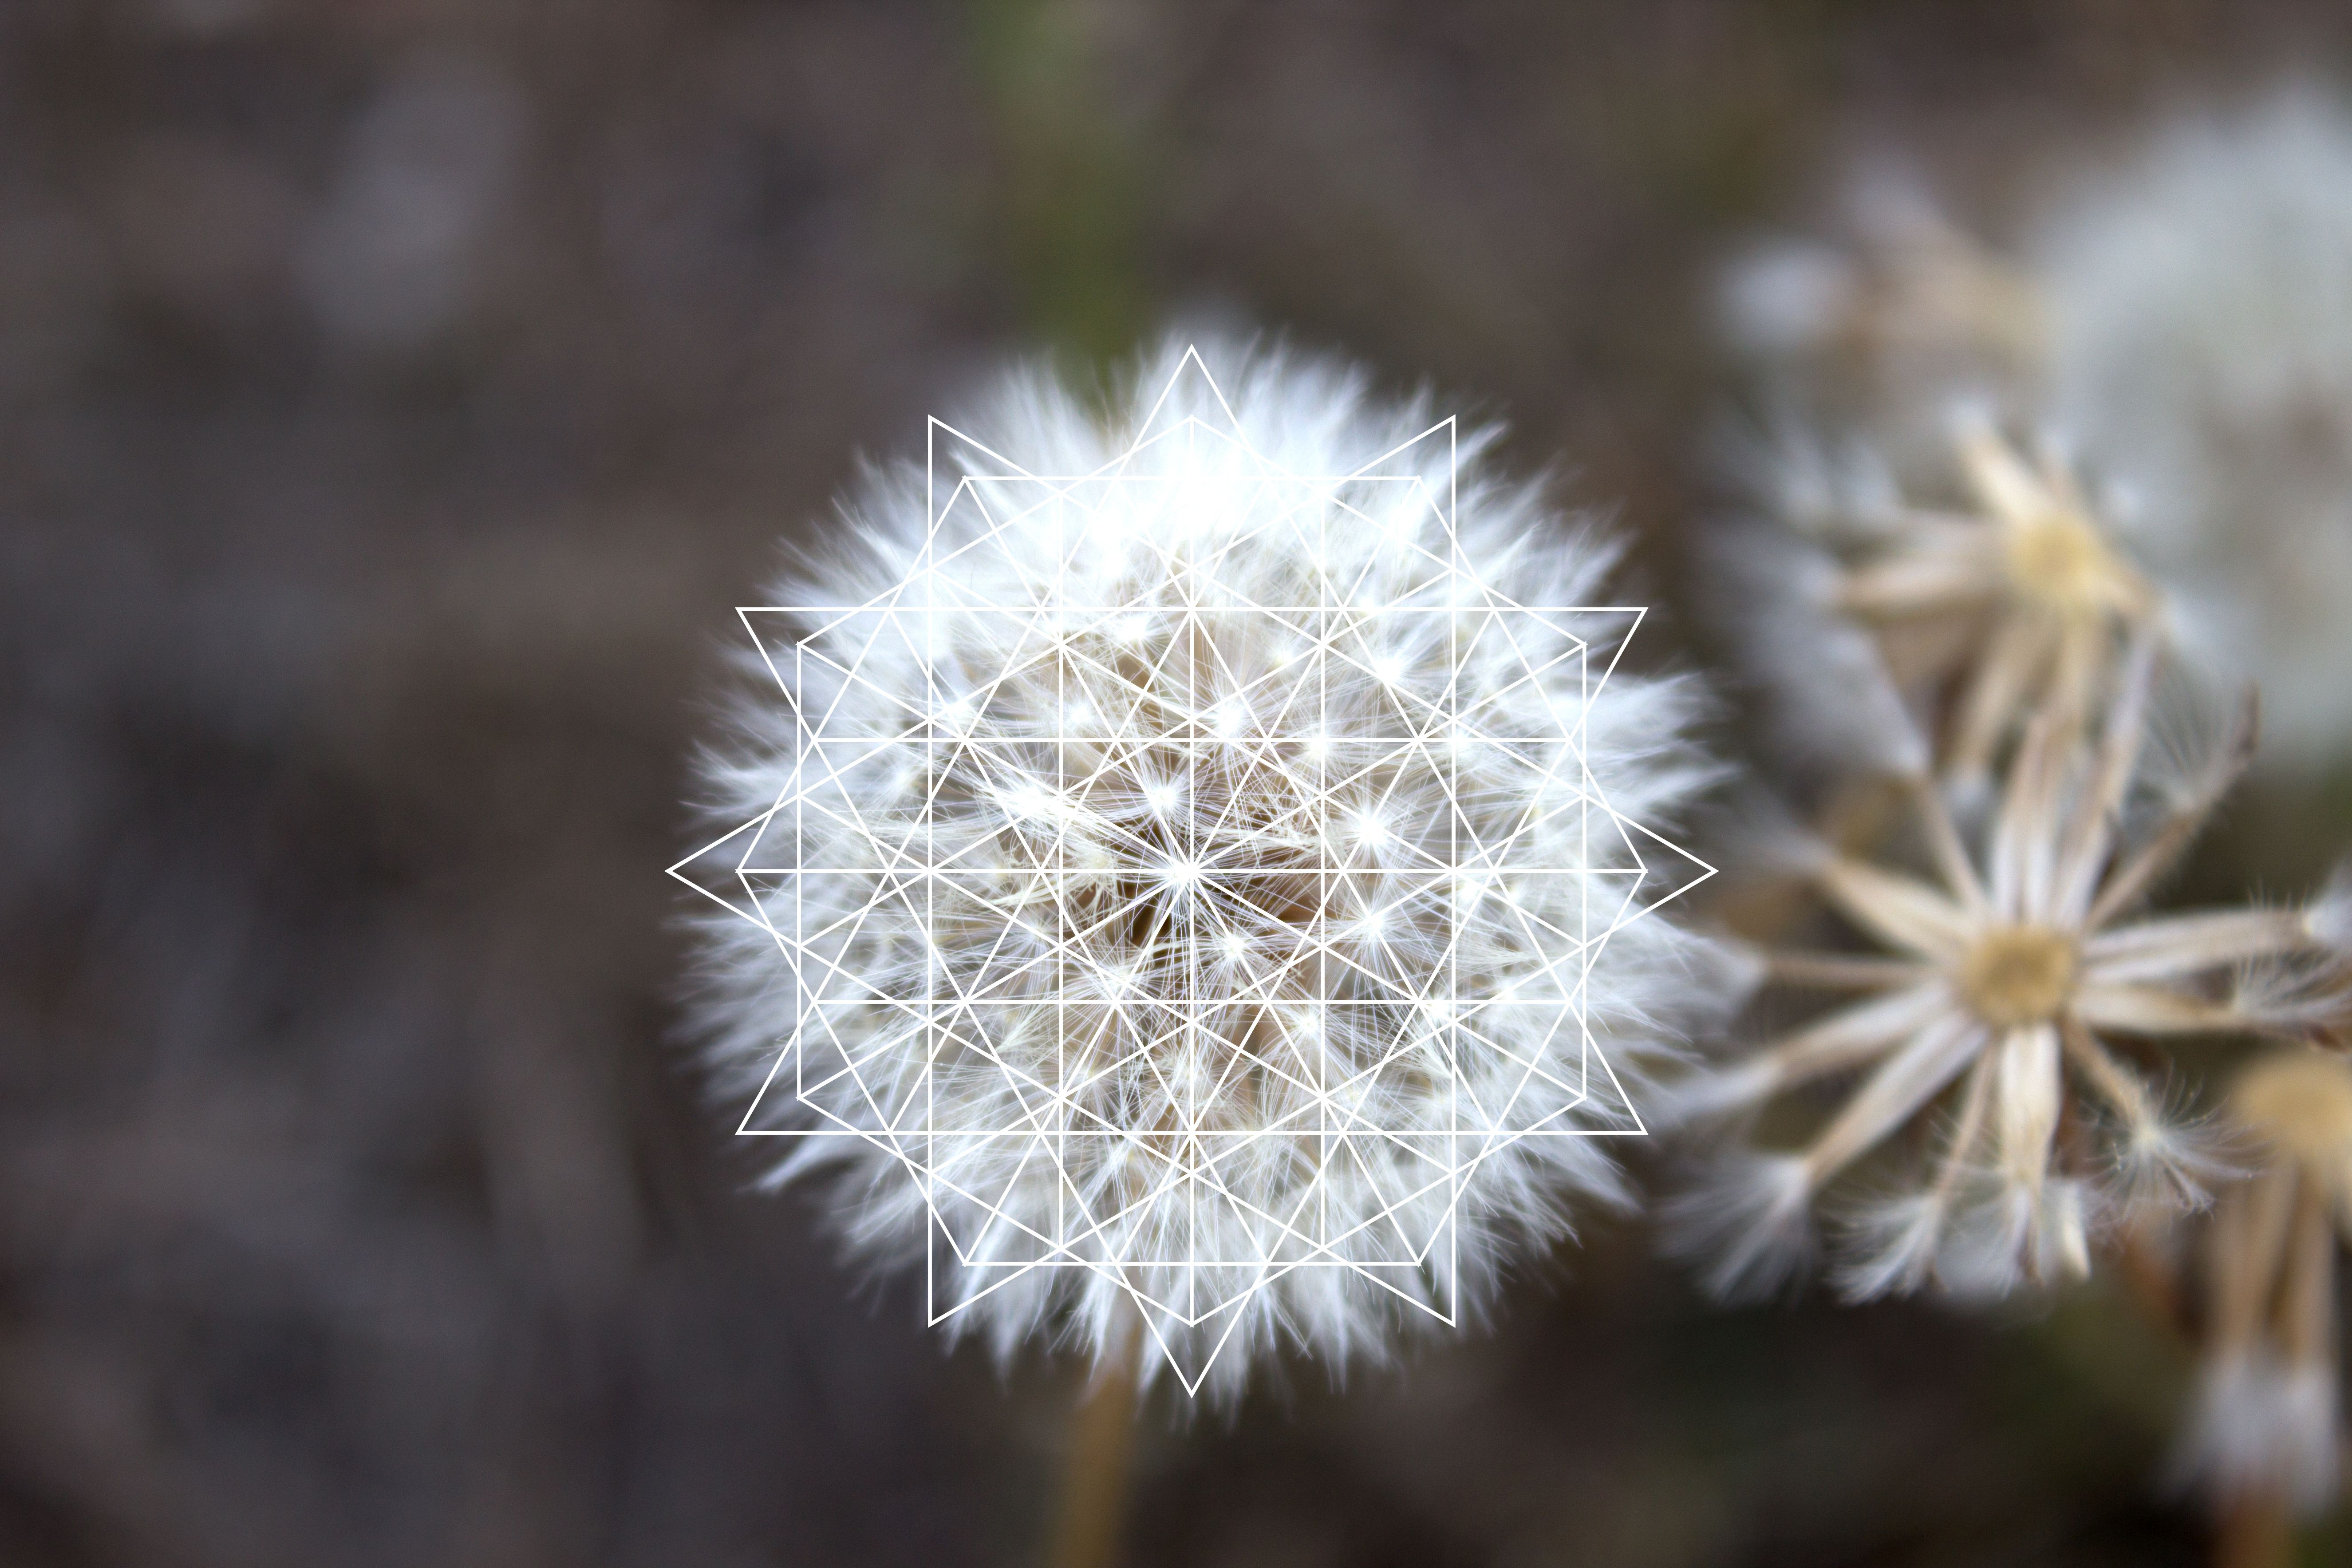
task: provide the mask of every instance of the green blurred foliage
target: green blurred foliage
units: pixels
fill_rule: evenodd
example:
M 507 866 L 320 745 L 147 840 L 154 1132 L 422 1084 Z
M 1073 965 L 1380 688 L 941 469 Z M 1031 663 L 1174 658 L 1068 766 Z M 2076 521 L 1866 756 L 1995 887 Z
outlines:
M 1153 324 L 1154 301 L 1144 267 L 1148 181 L 1136 129 L 1114 111 L 1094 28 L 1099 8 L 1084 0 L 974 0 L 967 19 L 973 71 L 990 110 L 1000 165 L 996 224 L 1026 335 L 1056 353 L 1066 372 L 1081 382 L 1097 378 L 1134 349 Z

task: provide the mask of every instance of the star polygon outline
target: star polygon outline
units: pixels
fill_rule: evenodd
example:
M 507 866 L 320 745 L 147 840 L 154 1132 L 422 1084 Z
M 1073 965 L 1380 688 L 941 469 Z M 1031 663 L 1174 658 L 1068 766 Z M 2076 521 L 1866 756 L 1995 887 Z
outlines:
M 1257 1294 L 1297 1268 L 1345 1268 L 1451 1326 L 1458 1320 L 1458 1205 L 1486 1160 L 1521 1139 L 1638 1136 L 1647 1131 L 1585 1016 L 1586 982 L 1613 932 L 1699 885 L 1715 868 L 1612 807 L 1585 763 L 1583 722 L 1647 611 L 1633 605 L 1529 606 L 1500 595 L 1464 553 L 1456 525 L 1456 420 L 1446 417 L 1342 475 L 1297 475 L 1256 450 L 1197 350 L 1188 348 L 1126 450 L 1085 475 L 1039 474 L 936 417 L 926 427 L 927 534 L 903 579 L 863 605 L 740 605 L 738 614 L 793 718 L 791 783 L 768 809 L 669 868 L 669 874 L 774 939 L 792 987 L 793 1021 L 737 1129 L 739 1136 L 864 1140 L 899 1162 L 929 1207 L 926 1289 L 930 1323 L 944 1323 L 1034 1269 L 1091 1269 L 1128 1293 L 1187 1394 L 1196 1393 Z M 1452 959 L 1390 965 L 1381 1003 L 1321 1000 L 1281 1024 L 1280 1051 L 1231 1053 L 1309 1097 L 1319 1161 L 1293 1214 L 1268 1214 L 1232 1189 L 1219 1170 L 1272 1131 L 1184 1127 L 1150 1185 L 1112 1213 L 1090 1213 L 1063 1162 L 1073 1139 L 1136 1139 L 996 1054 L 979 1019 L 987 1008 L 1039 1005 L 999 995 L 1034 962 L 988 961 L 917 1000 L 882 995 L 841 962 L 859 920 L 893 902 L 929 930 L 929 892 L 950 883 L 1046 948 L 1056 965 L 1099 966 L 1087 949 L 1029 922 L 1016 903 L 995 903 L 930 832 L 874 826 L 859 805 L 874 767 L 903 748 L 987 763 L 979 717 L 1024 647 L 1133 613 L 1132 605 L 1074 605 L 1056 591 L 1061 563 L 1013 548 L 1044 525 L 1160 551 L 1126 521 L 1155 504 L 1198 503 L 1203 485 L 1234 519 L 1232 549 L 1334 511 L 1380 526 L 1350 499 L 1391 485 L 1439 522 L 1444 553 L 1416 546 L 1427 576 L 1404 605 L 1323 591 L 1317 605 L 1239 605 L 1208 561 L 1163 552 L 1158 587 L 1187 595 L 1183 626 L 1255 616 L 1267 636 L 1297 638 L 1312 671 L 1328 662 L 1383 679 L 1363 629 L 1386 615 L 1450 616 L 1454 662 L 1438 693 L 1419 695 L 1398 733 L 1345 742 L 1366 757 L 1409 757 L 1444 773 L 1455 739 L 1546 749 L 1558 809 L 1578 814 L 1576 864 L 1527 865 L 1520 833 L 1493 843 L 1449 826 L 1446 857 L 1423 868 L 1423 888 L 1504 900 L 1541 963 L 1538 994 L 1475 1000 L 1460 991 Z M 887 636 L 936 649 L 935 617 L 1004 616 L 1013 652 L 1003 669 L 949 700 L 929 684 L 921 700 L 859 677 L 861 660 Z M 1572 660 L 1579 699 L 1553 732 L 1524 737 L 1492 734 L 1450 679 L 1478 637 L 1504 637 L 1538 690 Z M 1294 744 L 1319 717 L 1304 710 L 1310 681 L 1276 670 L 1239 735 L 1225 710 L 1195 710 L 1149 733 L 1155 748 Z M 1402 1133 L 1363 1121 L 1357 1109 L 1372 1076 L 1416 1051 L 1451 1078 L 1452 1124 L 1438 1133 Z M 994 1063 L 1025 1120 L 985 1131 L 934 1126 L 929 1067 L 947 1047 Z M 1224 1208 L 1220 1234 L 1247 1234 L 1254 1257 L 1122 1257 L 1141 1211 L 1175 1194 Z M 855 1043 L 832 1028 L 835 1015 L 881 1005 L 919 1017 L 931 1050 L 915 1081 L 895 1098 L 867 1079 Z M 1336 1233 L 1314 1198 L 1335 1161 L 1371 1176 L 1356 1141 L 1371 1139 L 1422 1175 Z M 1408 1003 L 1413 1018 L 1383 1058 L 1333 1081 L 1321 1039 L 1332 1009 Z M 1103 1071 L 1157 1063 L 1236 997 L 1188 985 L 1186 997 L 1150 999 L 1181 1032 L 1145 1037 Z M 1020 1149 L 1000 1194 L 950 1187 L 933 1153 L 959 1138 Z M 1522 1069 L 1506 1103 L 1478 1105 L 1451 1070 L 1466 1037 Z M 873 894 L 855 915 L 812 928 L 799 894 L 810 877 L 870 877 Z M 831 868 L 803 863 L 810 813 L 870 845 L 881 867 Z M 1511 885 L 1551 875 L 1579 879 L 1573 930 L 1521 908 Z M 1052 1231 L 1008 1211 L 1032 1161 L 1055 1171 L 1060 1195 Z M 1514 1051 L 1479 1015 L 1505 1007 L 1546 1009 L 1542 1047 Z M 1137 740 L 1091 711 L 1048 741 L 1108 748 Z M 983 602 L 975 557 L 1023 582 L 1021 603 Z M 1317 911 L 1290 962 L 1343 960 Z M 1176 1271 L 1185 1289 L 1162 1300 L 1137 1282 L 1142 1266 Z M 1058 838 L 1035 867 L 1032 889 L 1057 900 Z M 1443 1219 L 1412 1234 L 1406 1209 L 1442 1192 Z M 1202 1300 L 1204 1275 L 1244 1269 L 1244 1289 Z M 821 1092 L 847 1087 L 865 1119 L 845 1118 Z M 1444 495 L 1423 480 L 1434 443 L 1444 443 Z M 886 724 L 837 700 L 852 689 L 880 704 Z M 1186 414 L 1174 394 L 1190 376 L 1209 395 Z M 1522 1113 L 1518 1102 L 1538 1083 L 1557 1110 Z M 827 708 L 804 703 L 814 673 L 837 692 Z M 1397 1283 L 1398 1274 L 1432 1278 L 1433 1301 Z M 1325 860 L 1315 875 L 1345 879 L 1360 869 Z M 795 1126 L 766 1126 L 785 1093 Z M 1206 448 L 1224 465 L 1213 472 L 1188 460 Z M 1028 1249 L 1008 1260 L 1003 1226 Z M 1132 472 L 1147 452 L 1168 472 Z M 1252 978 L 1270 999 L 1273 974 Z

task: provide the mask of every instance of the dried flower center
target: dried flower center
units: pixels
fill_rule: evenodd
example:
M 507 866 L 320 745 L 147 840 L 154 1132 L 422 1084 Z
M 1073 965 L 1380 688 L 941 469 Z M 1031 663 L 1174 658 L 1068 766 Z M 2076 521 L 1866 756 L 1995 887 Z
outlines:
M 2064 933 L 2043 927 L 2021 925 L 1995 929 L 1983 935 L 1962 960 L 1958 987 L 1968 1008 L 1989 1026 L 2007 1027 L 2045 1021 L 2058 1015 L 2072 994 L 2078 970 L 2075 944 Z
M 2094 525 L 2063 508 L 2043 510 L 2013 527 L 2007 541 L 2009 574 L 2017 592 L 2067 615 L 2097 616 L 2115 607 L 2118 598 L 2128 598 L 2123 569 Z
M 2230 1098 L 2234 1119 L 2284 1154 L 2302 1163 L 2325 1185 L 2343 1188 L 2352 1147 L 2352 1066 L 2336 1055 L 2292 1047 L 2254 1063 L 2241 1073 Z

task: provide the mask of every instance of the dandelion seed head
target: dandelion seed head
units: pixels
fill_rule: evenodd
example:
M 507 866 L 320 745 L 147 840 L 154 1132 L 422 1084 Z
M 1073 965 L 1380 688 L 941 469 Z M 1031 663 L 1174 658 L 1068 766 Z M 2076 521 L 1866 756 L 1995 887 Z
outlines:
M 2290 1048 L 2271 1053 L 2239 1073 L 2231 1089 L 2230 1108 L 2235 1121 L 2276 1152 L 2315 1176 L 2341 1201 L 2352 1206 L 2352 1064 L 2338 1055 L 2314 1049 Z
M 966 423 L 992 436 L 986 452 L 936 439 L 934 466 L 879 469 L 851 501 L 852 533 L 775 596 L 790 612 L 785 702 L 754 711 L 719 785 L 724 814 L 758 830 L 730 852 L 760 915 L 707 925 L 708 1018 L 723 1081 L 754 1099 L 749 1131 L 786 1134 L 784 1173 L 833 1172 L 840 1229 L 859 1254 L 884 1263 L 931 1249 L 935 1317 L 1007 1355 L 1060 1334 L 1102 1355 L 1139 1312 L 1154 1350 L 1143 1370 L 1228 1396 L 1280 1345 L 1337 1363 L 1479 1307 L 1512 1252 L 1564 1236 L 1577 1202 L 1616 1203 L 1624 1187 L 1595 1131 L 1638 1126 L 1630 1105 L 1588 1089 L 1587 1037 L 1634 1087 L 1709 1000 L 1701 941 L 1661 918 L 1611 921 L 1605 952 L 1569 937 L 1605 899 L 1561 793 L 1667 824 L 1715 774 L 1686 737 L 1697 707 L 1689 680 L 1586 669 L 1591 604 L 1615 551 L 1489 470 L 1490 431 L 1444 432 L 1425 405 L 1378 402 L 1352 370 L 1221 343 L 1195 361 L 1170 347 L 1101 411 L 1037 373 L 1013 377 Z M 1508 743 L 1454 745 L 1467 727 Z
M 2032 458 L 1983 416 L 1960 416 L 1947 424 L 1940 474 L 1955 499 L 1941 505 L 1906 492 L 1888 507 L 1875 528 L 1807 540 L 1801 517 L 1720 530 L 1715 547 L 1716 592 L 1747 660 L 1762 679 L 1792 749 L 1917 773 L 1929 766 L 1927 741 L 1908 715 L 1950 691 L 1950 734 L 1937 760 L 1941 774 L 1958 790 L 1982 792 L 1994 762 L 2031 712 L 2053 708 L 2078 722 L 2089 718 L 2134 635 L 2162 623 L 2167 604 L 2092 505 L 2060 449 L 2045 440 Z
M 2172 1461 L 2175 1480 L 2200 1488 L 2221 1508 L 2253 1497 L 2281 1500 L 2304 1515 L 2323 1510 L 2338 1490 L 2342 1452 L 2336 1292 L 2341 1238 L 2352 1230 L 2352 1064 L 2332 1052 L 2291 1046 L 2256 1058 L 2237 1071 L 2224 1110 L 2251 1167 L 2217 1198 L 2199 1253 L 2205 1298 L 2197 1390 Z
M 2207 1130 L 2179 1111 L 2117 1040 L 2224 1032 L 2297 1033 L 2345 1010 L 2352 975 L 2318 938 L 2308 912 L 2256 908 L 2139 915 L 2139 897 L 2187 848 L 2221 796 L 2218 785 L 2127 827 L 2122 812 L 2146 733 L 2153 658 L 2135 654 L 2095 722 L 2085 728 L 2038 719 L 2014 749 L 1983 822 L 1966 833 L 1932 782 L 1908 784 L 1927 864 L 1869 861 L 1826 851 L 1809 871 L 1823 899 L 1883 952 L 1764 952 L 1765 973 L 1787 984 L 1859 994 L 1759 1048 L 1673 1087 L 1667 1114 L 1689 1123 L 1748 1113 L 1806 1084 L 1852 1079 L 1855 1086 L 1796 1154 L 1814 1192 L 1841 1181 L 1897 1183 L 1890 1207 L 1835 1237 L 1843 1288 L 1869 1294 L 1936 1285 L 1961 1295 L 1991 1296 L 2084 1274 L 2099 1237 L 2121 1225 L 2202 1205 L 2230 1170 Z M 2246 1092 L 2315 1115 L 2333 1103 L 2328 1093 L 2267 1090 L 2259 1078 Z M 2294 976 L 2285 987 L 2223 989 L 2232 976 L 2273 964 Z M 2352 1131 L 2352 1077 L 2335 1086 Z M 1716 1272 L 1736 1281 L 1748 1272 L 1744 1262 Z M 1897 1136 L 1925 1122 L 1924 1140 Z
M 2296 85 L 2224 113 L 2182 114 L 2159 124 L 2130 157 L 2085 173 L 2054 193 L 2025 253 L 2049 308 L 2049 405 L 2105 468 L 2130 479 L 2140 503 L 2132 521 L 2135 543 L 2179 591 L 2179 622 L 2198 659 L 2226 679 L 2259 680 L 2272 719 L 2264 764 L 2308 769 L 2352 746 L 2352 708 L 2337 673 L 2352 660 L 2352 631 L 2340 609 L 2352 587 L 2352 326 L 2343 279 L 2352 271 L 2352 115 L 2334 95 Z
M 1959 959 L 1957 983 L 1962 1001 L 1980 1020 L 1996 1028 L 2050 1022 L 2061 1014 L 2073 994 L 2080 960 L 2075 943 L 2066 932 L 2035 925 L 1999 925 L 1978 936 Z

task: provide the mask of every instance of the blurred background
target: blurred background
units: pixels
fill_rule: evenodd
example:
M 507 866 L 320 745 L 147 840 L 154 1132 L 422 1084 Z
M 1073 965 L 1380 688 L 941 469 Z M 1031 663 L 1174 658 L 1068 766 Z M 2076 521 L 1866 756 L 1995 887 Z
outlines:
M 1173 313 L 1274 324 L 1513 421 L 1512 457 L 1641 533 L 1647 594 L 1679 602 L 1686 532 L 1710 504 L 1704 437 L 1730 394 L 1709 304 L 1717 268 L 1749 235 L 1816 220 L 1855 157 L 1892 151 L 1994 227 L 2039 177 L 2185 98 L 2223 98 L 2281 69 L 2352 72 L 2352 24 L 2332 5 L 2016 0 L 1965 5 L 1052 0 L 761 5 L 735 0 L 6 0 L 0 33 L 0 1560 L 14 1564 L 1018 1563 L 1031 1560 L 1054 1490 L 1075 1373 L 1040 1359 L 1004 1376 L 923 1328 L 915 1289 L 838 1268 L 806 1197 L 747 1193 L 755 1164 L 700 1092 L 677 1024 L 688 767 L 741 604 L 867 452 L 898 451 L 1002 353 L 1044 348 L 1099 365 Z M 1194 1564 L 2158 1563 L 2202 1560 L 2200 1528 L 2155 1486 L 2185 1366 L 2142 1315 L 2092 1290 L 1993 1322 L 1917 1305 L 1711 1310 L 1633 1225 L 1608 1224 L 1516 1282 L 1496 1322 L 1332 1393 L 1319 1369 L 1184 1430 L 1154 1405 L 1139 1456 L 1132 1561 Z

